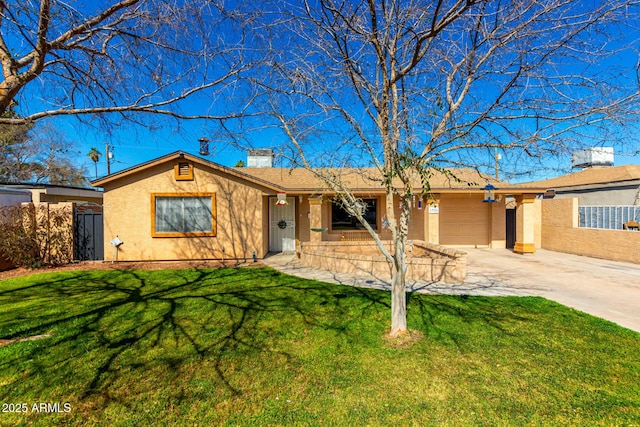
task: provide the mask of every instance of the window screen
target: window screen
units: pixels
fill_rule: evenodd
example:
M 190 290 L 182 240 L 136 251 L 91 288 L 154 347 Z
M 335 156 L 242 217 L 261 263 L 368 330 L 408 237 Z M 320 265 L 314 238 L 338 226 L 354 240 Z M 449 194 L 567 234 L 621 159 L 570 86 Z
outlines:
M 213 233 L 213 196 L 194 197 L 190 196 L 155 196 L 155 233 Z

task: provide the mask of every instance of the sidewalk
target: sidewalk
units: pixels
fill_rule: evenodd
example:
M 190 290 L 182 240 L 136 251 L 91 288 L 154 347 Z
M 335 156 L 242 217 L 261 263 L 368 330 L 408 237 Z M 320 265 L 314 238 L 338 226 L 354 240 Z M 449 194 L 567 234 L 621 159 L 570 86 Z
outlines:
M 616 262 L 541 250 L 532 255 L 518 255 L 508 250 L 492 249 L 463 249 L 468 253 L 467 264 L 467 278 L 464 283 L 449 284 L 440 282 L 411 281 L 406 284 L 409 291 L 434 294 L 460 294 L 494 296 L 541 296 L 587 313 L 606 319 L 633 330 L 640 332 L 640 265 Z M 332 283 L 389 290 L 391 281 L 365 274 L 352 275 L 318 270 L 301 266 L 296 257 L 289 254 L 276 254 L 263 259 L 264 264 L 290 275 Z

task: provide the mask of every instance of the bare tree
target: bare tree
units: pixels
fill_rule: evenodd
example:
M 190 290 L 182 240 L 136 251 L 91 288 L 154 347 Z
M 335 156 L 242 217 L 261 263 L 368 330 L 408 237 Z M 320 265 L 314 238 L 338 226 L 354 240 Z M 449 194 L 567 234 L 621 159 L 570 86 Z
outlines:
M 91 0 L 70 2 L 55 0 L 0 0 L 0 63 L 3 69 L 0 84 L 0 114 L 14 106 L 19 115 L 11 117 L 0 116 L 0 123 L 24 123 L 48 117 L 67 115 L 92 118 L 109 114 L 139 120 L 140 113 L 162 114 L 180 119 L 228 119 L 242 115 L 243 105 L 223 113 L 222 106 L 230 91 L 239 91 L 237 77 L 252 64 L 245 53 L 241 28 L 251 16 L 242 17 L 222 8 L 220 2 L 149 0 L 123 0 L 106 4 Z M 191 99 L 203 95 L 207 101 L 200 109 L 194 111 Z
M 44 183 L 68 185 L 86 185 L 86 180 L 82 170 L 73 164 L 71 159 L 78 154 L 73 152 L 73 144 L 57 129 L 47 123 L 29 124 L 0 124 L 0 181 L 15 183 Z
M 267 104 L 290 143 L 292 162 L 312 170 L 336 193 L 347 210 L 362 222 L 392 266 L 392 336 L 406 331 L 405 246 L 414 193 L 429 190 L 429 170 L 447 171 L 452 166 L 482 167 L 498 150 L 519 169 L 575 145 L 599 142 L 597 133 L 631 121 L 637 103 L 638 85 L 634 68 L 637 58 L 622 64 L 620 53 L 631 52 L 625 33 L 637 19 L 635 1 L 596 2 L 589 6 L 570 0 L 516 0 L 496 1 L 474 0 L 371 0 L 349 1 L 321 0 L 283 3 L 278 18 L 268 23 L 273 30 L 271 68 L 261 83 L 272 94 Z M 360 213 L 361 202 L 335 169 L 317 169 L 318 166 L 368 166 L 376 168 L 386 194 L 386 218 L 392 234 L 392 250 L 388 250 Z M 396 214 L 394 198 L 401 203 Z

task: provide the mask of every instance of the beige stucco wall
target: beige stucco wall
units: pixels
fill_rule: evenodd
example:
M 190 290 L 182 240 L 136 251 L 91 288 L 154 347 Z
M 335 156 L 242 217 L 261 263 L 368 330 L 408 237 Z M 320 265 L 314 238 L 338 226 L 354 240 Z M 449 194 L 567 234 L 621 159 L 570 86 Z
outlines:
M 268 248 L 266 207 L 264 189 L 221 173 L 216 170 L 195 164 L 193 181 L 176 181 L 174 174 L 174 161 L 152 167 L 105 184 L 104 205 L 105 259 L 111 261 L 113 249 L 110 242 L 116 235 L 125 243 L 119 248 L 117 256 L 119 261 L 149 260 L 204 259 L 250 259 L 254 250 L 260 259 L 265 255 Z M 215 237 L 153 237 L 151 226 L 151 193 L 215 193 L 217 233 Z
M 311 227 L 310 222 L 310 212 L 309 197 L 306 195 L 300 197 L 296 196 L 296 235 L 298 240 L 302 242 L 306 242 L 310 240 Z
M 483 196 L 479 194 L 463 193 L 459 194 L 444 194 L 440 195 L 439 212 L 439 244 L 461 247 L 491 247 L 494 240 L 498 246 L 504 246 L 505 236 L 505 210 L 504 202 L 488 203 L 483 203 Z
M 490 247 L 496 249 L 502 249 L 506 248 L 506 207 L 504 198 L 500 198 L 500 200 L 493 203 L 489 203 L 490 207 L 490 216 L 491 220 L 490 231 Z
M 543 200 L 541 213 L 542 223 L 542 248 L 557 251 L 618 261 L 640 263 L 640 232 L 633 231 L 578 228 L 578 198 L 572 199 L 551 199 Z

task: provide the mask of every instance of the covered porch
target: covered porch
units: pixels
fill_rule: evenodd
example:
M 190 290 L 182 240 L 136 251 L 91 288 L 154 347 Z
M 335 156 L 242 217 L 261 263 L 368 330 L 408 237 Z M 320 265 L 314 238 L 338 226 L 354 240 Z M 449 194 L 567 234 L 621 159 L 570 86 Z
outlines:
M 502 249 L 507 248 L 507 241 L 512 239 L 514 252 L 522 254 L 534 253 L 540 246 L 540 202 L 536 200 L 537 191 L 516 191 L 505 189 L 496 191 L 494 202 L 485 202 L 483 191 L 444 191 L 431 194 L 430 197 L 415 198 L 410 216 L 408 240 L 422 241 L 431 244 L 457 248 L 489 248 Z M 373 239 L 367 230 L 358 223 L 349 224 L 345 221 L 331 195 L 306 195 L 295 195 L 291 199 L 295 206 L 295 238 L 299 244 L 310 243 L 349 241 L 369 241 Z M 367 219 L 382 240 L 391 240 L 391 233 L 388 227 L 385 213 L 386 199 L 383 193 L 364 193 L 357 196 L 368 203 L 368 208 L 372 210 Z M 513 223 L 509 228 L 507 222 L 507 209 L 514 209 Z M 394 200 L 396 216 L 399 212 L 399 200 Z

